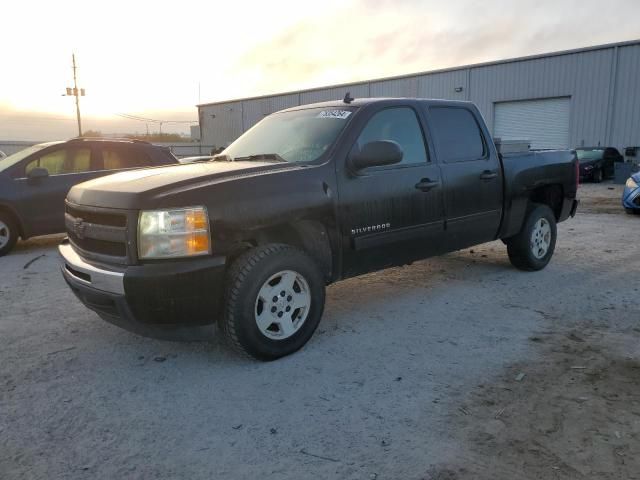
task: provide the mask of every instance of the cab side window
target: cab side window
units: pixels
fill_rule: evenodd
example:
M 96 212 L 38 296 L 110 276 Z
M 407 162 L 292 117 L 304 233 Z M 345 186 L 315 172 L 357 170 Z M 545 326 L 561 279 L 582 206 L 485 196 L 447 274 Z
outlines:
M 357 141 L 357 146 L 360 150 L 366 143 L 384 140 L 397 142 L 403 151 L 402 162 L 393 166 L 424 163 L 428 161 L 423 134 L 414 110 L 408 107 L 397 107 L 385 109 L 373 115 L 361 133 Z
M 431 107 L 429 111 L 431 122 L 431 130 L 440 160 L 448 163 L 478 160 L 486 156 L 487 151 L 480 128 L 472 112 L 466 108 L 452 107 Z
M 88 148 L 77 148 L 72 149 L 60 149 L 47 153 L 32 161 L 25 167 L 25 175 L 35 168 L 46 168 L 50 175 L 54 175 L 74 173 L 79 173 L 91 171 L 91 150 Z
M 102 153 L 103 161 L 105 170 L 114 170 L 132 168 L 139 168 L 149 166 L 151 165 L 151 161 L 147 155 L 141 151 L 130 148 L 103 148 Z

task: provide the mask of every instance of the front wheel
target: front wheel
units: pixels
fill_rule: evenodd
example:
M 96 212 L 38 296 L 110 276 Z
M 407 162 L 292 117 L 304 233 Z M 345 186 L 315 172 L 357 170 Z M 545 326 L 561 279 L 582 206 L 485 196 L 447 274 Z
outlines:
M 6 255 L 12 250 L 16 243 L 19 235 L 17 226 L 12 217 L 3 212 L 0 212 L 0 256 Z
M 507 240 L 507 248 L 510 261 L 516 268 L 527 271 L 535 271 L 543 269 L 549 262 L 555 250 L 557 232 L 555 216 L 552 210 L 547 205 L 535 204 L 529 212 L 522 229 L 519 234 Z
M 323 276 L 313 260 L 297 248 L 282 244 L 272 244 L 248 250 L 234 262 L 228 273 L 224 315 L 222 319 L 222 328 L 230 345 L 239 352 L 260 360 L 273 360 L 290 354 L 301 348 L 310 339 L 319 323 L 323 312 L 325 299 L 325 285 Z

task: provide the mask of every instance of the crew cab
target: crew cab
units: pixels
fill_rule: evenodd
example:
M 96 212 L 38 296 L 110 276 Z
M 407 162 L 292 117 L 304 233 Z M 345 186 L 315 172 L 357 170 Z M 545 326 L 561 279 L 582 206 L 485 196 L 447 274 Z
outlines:
M 544 268 L 551 259 L 556 245 L 556 224 L 575 214 L 577 203 L 578 162 L 574 151 L 529 152 L 500 156 L 477 108 L 469 102 L 417 99 L 349 99 L 345 100 L 296 107 L 267 116 L 209 162 L 125 172 L 73 186 L 66 200 L 67 239 L 60 247 L 63 277 L 81 301 L 106 320 L 139 333 L 162 338 L 190 338 L 208 334 L 216 321 L 234 349 L 258 359 L 270 360 L 295 352 L 309 340 L 322 317 L 327 284 L 368 272 L 404 264 L 502 238 L 511 261 L 517 268 L 532 271 Z
M 65 232 L 64 201 L 69 190 L 73 185 L 98 177 L 129 169 L 173 164 L 178 162 L 168 148 L 133 139 L 89 138 L 82 137 L 65 141 L 51 142 L 34 145 L 0 160 L 0 256 L 9 253 L 19 238 L 25 240 L 31 237 Z

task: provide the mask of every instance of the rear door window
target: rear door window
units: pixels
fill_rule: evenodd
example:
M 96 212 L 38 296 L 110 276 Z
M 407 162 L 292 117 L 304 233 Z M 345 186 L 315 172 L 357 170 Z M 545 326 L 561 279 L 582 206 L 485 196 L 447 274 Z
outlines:
M 103 165 L 105 170 L 113 170 L 133 168 L 140 168 L 150 166 L 152 162 L 148 155 L 139 149 L 128 147 L 104 147 L 102 150 Z
M 46 153 L 34 160 L 28 163 L 25 168 L 25 175 L 35 168 L 45 168 L 52 175 L 87 172 L 92 170 L 91 165 L 91 148 L 63 148 Z
M 477 160 L 485 157 L 487 151 L 480 128 L 472 112 L 466 108 L 452 107 L 431 107 L 429 110 L 431 122 L 430 127 L 440 159 L 447 163 L 470 161 Z

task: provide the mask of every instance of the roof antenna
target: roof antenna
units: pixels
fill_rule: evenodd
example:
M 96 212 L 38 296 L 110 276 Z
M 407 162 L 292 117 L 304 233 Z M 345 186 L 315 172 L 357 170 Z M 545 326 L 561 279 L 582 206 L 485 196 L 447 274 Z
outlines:
M 350 92 L 347 92 L 345 96 L 344 97 L 343 102 L 347 104 L 350 104 L 354 99 L 355 98 L 351 97 Z

